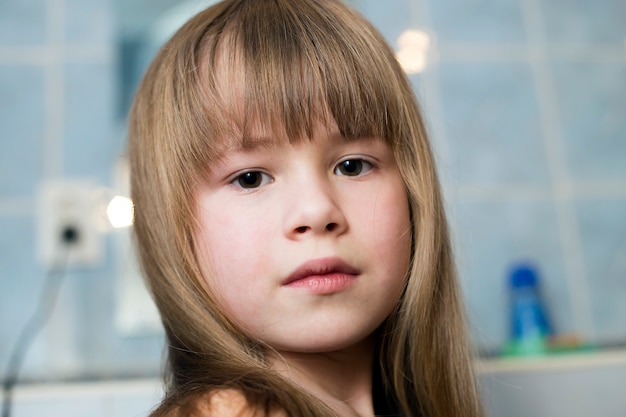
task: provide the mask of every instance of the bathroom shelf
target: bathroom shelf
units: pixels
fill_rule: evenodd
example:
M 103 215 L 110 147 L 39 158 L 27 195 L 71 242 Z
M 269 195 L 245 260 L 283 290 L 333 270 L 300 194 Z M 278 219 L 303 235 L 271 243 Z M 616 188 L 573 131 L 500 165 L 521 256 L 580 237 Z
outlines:
M 551 354 L 541 356 L 527 357 L 483 358 L 476 361 L 475 366 L 478 374 L 517 373 L 574 370 L 609 366 L 613 367 L 618 366 L 626 366 L 626 349 L 622 348 L 620 349 L 602 349 L 586 351 Z

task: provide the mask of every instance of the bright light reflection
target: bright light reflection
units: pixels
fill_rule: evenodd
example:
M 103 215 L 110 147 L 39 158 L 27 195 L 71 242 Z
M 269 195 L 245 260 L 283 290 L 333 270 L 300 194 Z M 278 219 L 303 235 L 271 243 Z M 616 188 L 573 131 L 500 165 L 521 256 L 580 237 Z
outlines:
M 133 223 L 133 204 L 130 198 L 120 196 L 115 196 L 108 205 L 106 211 L 109 221 L 114 228 L 119 228 L 130 227 Z
M 397 53 L 397 58 L 405 72 L 410 73 L 418 73 L 423 71 L 427 65 L 427 55 L 430 44 L 430 39 L 429 35 L 422 31 L 418 30 L 406 30 L 398 39 L 399 50 Z

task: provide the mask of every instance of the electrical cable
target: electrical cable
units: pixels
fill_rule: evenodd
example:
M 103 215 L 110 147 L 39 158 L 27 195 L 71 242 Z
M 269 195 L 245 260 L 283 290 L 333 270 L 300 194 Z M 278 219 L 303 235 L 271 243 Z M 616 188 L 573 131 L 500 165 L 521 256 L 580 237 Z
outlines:
M 62 232 L 60 237 L 62 243 L 66 249 L 64 258 L 58 269 L 52 268 L 48 270 L 36 310 L 29 320 L 23 328 L 11 353 L 5 377 L 2 382 L 3 397 L 2 410 L 2 417 L 10 417 L 12 404 L 13 389 L 18 380 L 19 374 L 23 359 L 35 338 L 44 327 L 50 318 L 54 309 L 59 296 L 61 287 L 67 272 L 68 261 L 72 245 L 76 243 L 79 237 L 77 230 L 71 226 L 67 226 Z

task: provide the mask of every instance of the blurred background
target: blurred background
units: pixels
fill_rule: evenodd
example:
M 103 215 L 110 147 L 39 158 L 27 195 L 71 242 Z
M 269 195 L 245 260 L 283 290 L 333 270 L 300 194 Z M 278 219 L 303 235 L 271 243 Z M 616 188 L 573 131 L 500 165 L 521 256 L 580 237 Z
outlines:
M 385 35 L 410 77 L 428 123 L 445 192 L 474 346 L 482 358 L 478 365 L 491 416 L 626 416 L 626 402 L 608 387 L 620 387 L 626 379 L 626 237 L 626 0 L 351 0 L 351 4 L 368 17 Z M 132 94 L 149 60 L 164 40 L 193 13 L 212 2 L 205 0 L 4 0 L 0 2 L 0 377 L 7 375 L 12 351 L 36 307 L 48 276 L 62 275 L 59 298 L 49 320 L 26 353 L 15 398 L 15 415 L 30 416 L 45 414 L 113 416 L 144 415 L 158 398 L 163 349 L 163 333 L 129 251 L 129 228 L 113 228 L 106 213 L 113 196 L 128 196 L 125 172 L 125 119 Z M 563 354 L 542 353 L 531 357 L 501 359 L 511 340 L 511 274 L 518 265 L 531 266 L 539 285 L 542 306 Z M 83 255 L 67 263 L 51 236 L 68 218 L 79 226 Z M 51 388 L 51 384 L 80 390 L 82 398 L 69 400 L 67 389 L 43 399 L 34 385 Z

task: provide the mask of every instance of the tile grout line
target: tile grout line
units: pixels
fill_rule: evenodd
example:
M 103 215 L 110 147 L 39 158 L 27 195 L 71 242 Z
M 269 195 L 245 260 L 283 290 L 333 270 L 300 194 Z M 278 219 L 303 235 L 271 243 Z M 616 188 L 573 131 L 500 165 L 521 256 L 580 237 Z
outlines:
M 430 37 L 430 45 L 427 57 L 427 64 L 426 69 L 431 69 L 427 77 L 418 74 L 424 82 L 424 94 L 423 101 L 426 103 L 419 103 L 420 109 L 424 115 L 424 121 L 428 136 L 432 144 L 433 151 L 437 167 L 437 172 L 443 191 L 443 196 L 445 200 L 454 200 L 454 196 L 447 192 L 453 188 L 447 187 L 443 177 L 444 171 L 441 165 L 451 166 L 451 156 L 450 147 L 442 115 L 443 111 L 438 73 L 438 65 L 440 52 L 438 43 L 434 34 L 429 4 L 429 0 L 421 0 L 413 4 L 411 10 L 413 22 L 419 21 L 419 15 L 421 15 L 424 22 L 425 29 Z M 436 141 L 437 147 L 433 146 Z M 448 174 L 451 172 L 446 170 Z
M 63 176 L 63 146 L 65 109 L 64 94 L 64 49 L 63 45 L 64 37 L 64 0 L 47 0 L 47 37 L 49 41 L 46 46 L 48 50 L 48 58 L 45 69 L 45 123 L 43 164 L 44 168 L 44 178 L 50 178 Z
M 0 46 L 0 65 L 5 66 L 21 65 L 40 66 L 45 66 L 54 60 L 53 52 L 55 50 L 48 45 L 33 45 L 14 47 L 4 47 Z M 107 63 L 111 61 L 115 54 L 114 48 L 94 48 L 88 45 L 65 44 L 63 48 L 65 59 L 72 62 L 85 63 Z
M 440 60 L 450 62 L 480 62 L 486 60 L 500 62 L 528 62 L 528 46 L 515 43 L 497 43 L 486 45 L 479 43 L 445 42 L 439 44 Z M 624 58 L 624 48 L 599 44 L 576 45 L 542 42 L 543 45 L 548 45 L 554 49 L 553 55 L 565 60 L 577 62 L 583 61 L 608 62 L 621 62 Z
M 575 213 L 573 185 L 570 177 L 565 155 L 563 134 L 560 127 L 560 116 L 553 78 L 547 69 L 545 43 L 542 27 L 542 16 L 538 0 L 520 2 L 528 35 L 532 70 L 536 81 L 538 102 L 541 113 L 541 128 L 553 184 L 554 201 L 557 212 L 558 225 L 562 251 L 565 265 L 573 318 L 576 329 L 591 339 L 592 343 L 595 339 L 595 331 L 593 323 L 591 301 L 589 297 L 588 282 L 583 254 L 581 237 Z
M 19 217 L 24 216 L 34 216 L 35 207 L 32 198 L 2 198 L 0 201 L 0 216 L 15 216 Z
M 482 184 L 474 184 L 468 183 L 462 184 L 442 183 L 445 189 L 453 190 L 455 195 L 482 201 L 507 201 L 512 200 L 541 201 L 554 201 L 554 187 L 537 185 L 519 184 L 504 185 Z M 570 198 L 577 200 L 597 201 L 626 199 L 626 182 L 582 182 L 578 183 L 572 183 L 570 189 Z
M 44 46 L 28 46 L 24 47 L 0 47 L 0 65 L 5 66 L 21 65 L 40 66 L 45 66 L 49 60 L 49 50 Z

